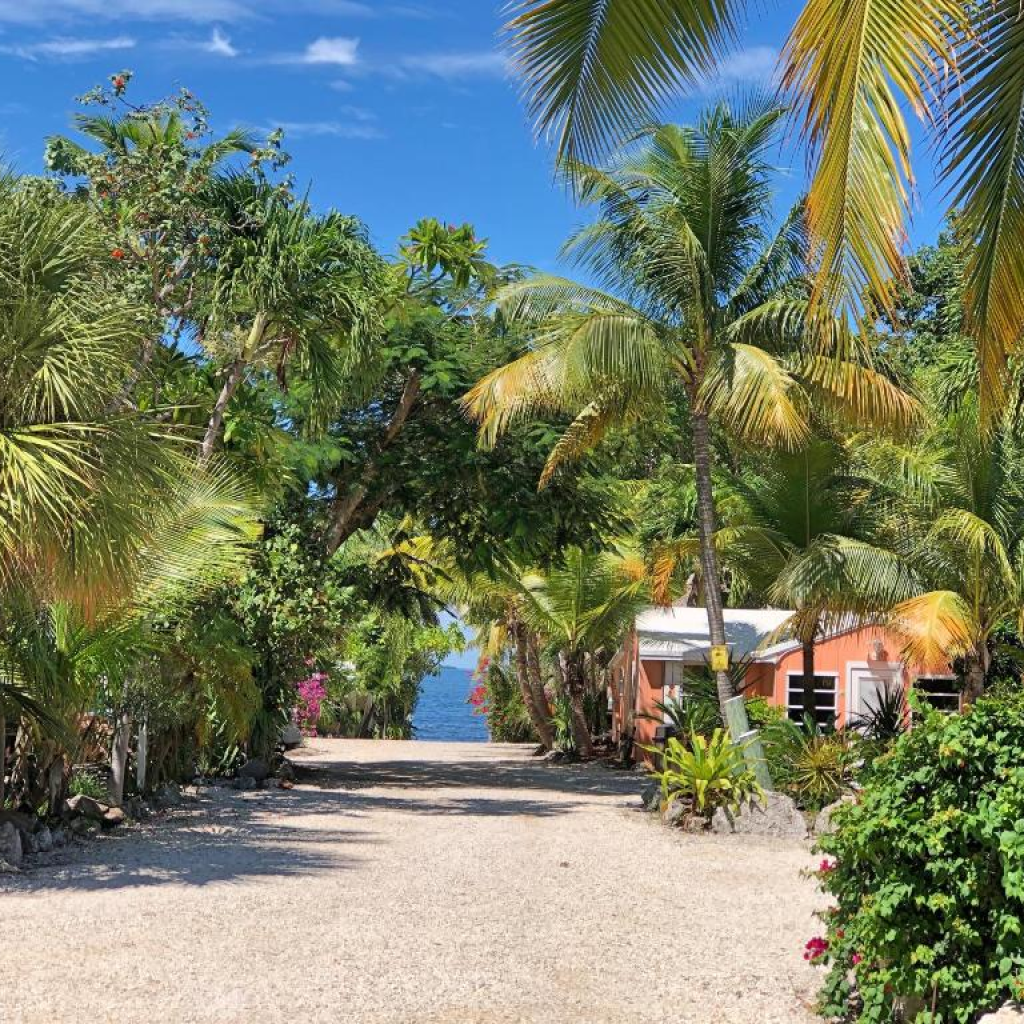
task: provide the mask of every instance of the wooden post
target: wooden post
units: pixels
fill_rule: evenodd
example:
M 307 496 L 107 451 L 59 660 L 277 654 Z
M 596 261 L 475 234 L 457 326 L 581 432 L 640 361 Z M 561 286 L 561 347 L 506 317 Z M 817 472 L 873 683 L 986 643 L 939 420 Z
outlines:
M 138 732 L 136 759 L 136 784 L 140 794 L 145 792 L 146 784 L 148 741 L 148 725 L 145 718 L 140 725 Z
M 116 806 L 120 806 L 123 800 L 124 787 L 126 779 L 131 720 L 128 712 L 122 712 L 117 721 L 112 745 L 111 758 L 111 777 L 109 791 L 111 802 Z
M 760 786 L 766 791 L 773 790 L 773 785 L 758 731 L 746 728 L 747 722 L 743 696 L 737 696 L 726 702 L 724 706 L 729 731 L 734 743 L 741 745 L 748 765 L 754 774 Z

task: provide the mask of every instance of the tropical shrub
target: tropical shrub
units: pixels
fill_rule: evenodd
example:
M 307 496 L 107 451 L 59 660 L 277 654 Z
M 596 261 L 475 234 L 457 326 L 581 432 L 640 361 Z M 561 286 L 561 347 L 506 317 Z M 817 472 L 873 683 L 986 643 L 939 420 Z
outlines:
M 537 738 L 528 714 L 520 687 L 507 665 L 500 664 L 496 659 L 483 659 L 474 677 L 476 684 L 467 701 L 473 708 L 474 713 L 485 717 L 490 738 L 493 742 L 535 742 Z
M 724 730 L 716 728 L 710 738 L 691 731 L 685 744 L 676 737 L 669 738 L 662 755 L 662 769 L 652 773 L 660 784 L 662 795 L 662 809 L 667 810 L 676 800 L 686 800 L 693 813 L 708 822 L 720 806 L 735 813 L 746 801 L 763 798 L 763 793 L 747 763 L 742 747 L 731 742 Z
M 817 811 L 834 802 L 852 787 L 860 756 L 857 734 L 846 731 L 823 731 L 811 719 L 800 724 L 781 718 L 765 726 L 762 737 L 770 772 L 778 788 L 792 797 L 800 808 Z
M 827 932 L 808 951 L 808 958 L 830 967 L 822 995 L 822 1009 L 828 1016 L 868 1023 L 890 1019 L 898 996 L 927 1007 L 917 1019 L 942 1024 L 971 1021 L 978 1014 L 1024 994 L 1024 696 L 984 697 L 961 715 L 946 716 L 923 708 L 921 721 L 874 764 L 858 801 L 835 812 L 836 833 L 821 838 L 820 849 L 835 860 L 822 861 L 819 884 L 837 900 L 827 917 Z

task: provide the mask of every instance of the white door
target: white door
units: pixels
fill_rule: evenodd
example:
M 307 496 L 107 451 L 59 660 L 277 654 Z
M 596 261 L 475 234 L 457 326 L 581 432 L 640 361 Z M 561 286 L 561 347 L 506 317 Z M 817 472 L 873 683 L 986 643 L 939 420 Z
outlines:
M 901 665 L 891 664 L 887 666 L 856 667 L 850 668 L 850 687 L 847 714 L 848 720 L 871 714 L 872 710 L 878 710 L 887 689 L 893 690 L 901 686 Z

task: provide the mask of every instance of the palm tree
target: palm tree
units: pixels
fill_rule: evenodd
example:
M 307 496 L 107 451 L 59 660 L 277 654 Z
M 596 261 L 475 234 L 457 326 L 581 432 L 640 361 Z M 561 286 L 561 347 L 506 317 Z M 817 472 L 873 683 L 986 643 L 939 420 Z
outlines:
M 349 383 L 347 371 L 370 349 L 382 330 L 383 299 L 389 287 L 385 263 L 374 253 L 358 220 L 333 213 L 315 216 L 304 202 L 293 203 L 278 189 L 243 175 L 219 178 L 210 193 L 231 236 L 218 261 L 209 308 L 201 323 L 201 336 L 207 352 L 226 361 L 225 379 L 209 418 L 202 446 L 202 460 L 209 460 L 220 437 L 228 405 L 247 372 L 254 367 L 275 372 L 284 385 L 289 362 L 296 360 L 310 381 L 314 408 L 312 418 Z
M 482 379 L 467 396 L 468 410 L 481 421 L 482 440 L 490 444 L 515 420 L 542 411 L 577 415 L 550 457 L 545 478 L 566 460 L 592 447 L 611 424 L 634 421 L 665 395 L 673 378 L 681 384 L 687 399 L 697 497 L 699 549 L 712 645 L 725 645 L 720 559 L 714 541 L 717 525 L 713 489 L 712 421 L 755 443 L 801 444 L 808 436 L 811 400 L 875 420 L 906 420 L 914 415 L 914 402 L 861 358 L 868 356 L 840 322 L 814 313 L 807 290 L 802 206 L 796 207 L 773 238 L 766 233 L 771 210 L 770 171 L 765 156 L 782 113 L 778 108 L 758 102 L 738 113 L 721 103 L 703 114 L 696 127 L 662 126 L 608 169 L 576 167 L 584 198 L 599 205 L 601 217 L 570 240 L 565 252 L 611 290 L 602 290 L 558 278 L 536 277 L 506 289 L 501 300 L 513 315 L 537 324 L 534 347 L 518 360 Z M 727 671 L 716 675 L 722 709 L 736 696 Z M 738 732 L 746 732 L 742 708 L 735 704 Z
M 775 451 L 749 471 L 730 478 L 723 488 L 729 512 L 716 540 L 737 584 L 753 591 L 762 601 L 795 610 L 784 628 L 802 644 L 803 657 L 804 710 L 814 718 L 815 644 L 824 631 L 852 614 L 877 614 L 885 609 L 874 603 L 872 582 L 879 573 L 895 573 L 907 583 L 907 573 L 898 574 L 899 556 L 886 547 L 885 514 L 893 502 L 890 493 L 879 482 L 859 473 L 848 445 L 820 434 L 796 451 Z
M 959 657 L 964 661 L 965 695 L 973 700 L 983 691 L 991 659 L 991 644 L 998 627 L 1009 626 L 1018 631 L 1024 624 L 1024 534 L 1019 511 L 1024 501 L 1024 455 L 1019 428 L 1008 416 L 986 429 L 975 399 L 969 396 L 958 408 L 938 419 L 920 445 L 926 457 L 938 458 L 938 485 L 909 509 L 902 524 L 913 540 L 905 554 L 918 579 L 918 593 L 892 604 L 891 621 L 904 640 L 908 658 L 923 665 L 944 666 Z
M 856 307 L 866 286 L 883 304 L 891 300 L 893 277 L 902 277 L 904 226 L 914 187 L 911 142 L 903 108 L 912 109 L 933 132 L 941 158 L 940 176 L 952 194 L 952 206 L 963 210 L 966 232 L 974 240 L 967 289 L 968 320 L 982 359 L 982 382 L 987 400 L 1000 397 L 1007 357 L 1017 351 L 1024 333 L 1024 310 L 1017 298 L 1024 289 L 1024 182 L 1019 169 L 1024 143 L 1020 79 L 1024 63 L 1024 25 L 1017 0 L 973 4 L 962 0 L 867 0 L 852 6 L 828 0 L 807 0 L 782 55 L 782 82 L 811 147 L 812 178 L 808 206 L 808 227 L 822 258 L 817 297 Z M 581 157 L 590 161 L 646 124 L 653 108 L 677 94 L 679 86 L 706 79 L 731 43 L 746 5 L 736 0 L 695 3 L 688 0 L 515 0 L 505 33 L 537 131 L 555 135 L 560 159 L 571 165 Z
M 602 649 L 617 647 L 623 633 L 649 599 L 649 591 L 642 565 L 633 559 L 604 552 L 587 552 L 571 546 L 564 553 L 562 563 L 546 570 L 528 573 L 522 580 L 523 601 L 521 615 L 527 625 L 542 637 L 554 658 L 557 676 L 571 708 L 573 738 L 577 749 L 583 756 L 592 756 L 594 749 L 585 710 L 585 698 L 588 691 L 588 675 Z

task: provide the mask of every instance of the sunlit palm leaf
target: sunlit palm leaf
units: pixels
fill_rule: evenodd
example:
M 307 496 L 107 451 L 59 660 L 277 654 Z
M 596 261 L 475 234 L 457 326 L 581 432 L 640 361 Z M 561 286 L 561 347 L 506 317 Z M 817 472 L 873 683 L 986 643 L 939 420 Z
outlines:
M 971 652 L 982 630 L 966 601 L 959 594 L 949 591 L 932 591 L 910 599 L 895 606 L 889 618 L 890 624 L 902 640 L 906 659 L 911 662 L 928 666 L 943 666 L 953 659 Z
M 910 137 L 900 105 L 904 98 L 919 116 L 928 114 L 930 94 L 943 62 L 952 56 L 952 30 L 963 18 L 959 0 L 854 0 L 848 3 L 808 0 L 785 47 L 783 85 L 794 98 L 816 166 L 808 201 L 808 225 L 821 259 L 815 294 L 833 307 L 843 304 L 854 309 L 865 291 L 884 301 L 891 293 L 891 278 L 902 273 L 902 246 L 913 178 L 910 160 Z

